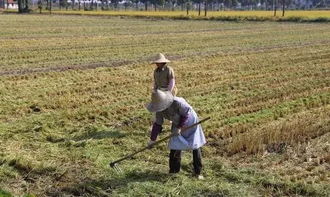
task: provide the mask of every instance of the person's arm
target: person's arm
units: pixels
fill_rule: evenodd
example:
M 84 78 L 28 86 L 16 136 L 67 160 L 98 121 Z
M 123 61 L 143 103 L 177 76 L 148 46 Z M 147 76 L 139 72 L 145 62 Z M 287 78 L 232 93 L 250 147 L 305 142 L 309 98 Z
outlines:
M 189 116 L 190 109 L 189 104 L 188 106 L 186 102 L 180 102 L 178 106 L 179 111 L 180 119 L 178 126 L 180 128 L 182 128 L 185 124 Z
M 156 141 L 158 134 L 161 133 L 162 129 L 162 125 L 159 125 L 155 122 L 152 127 L 151 133 L 150 136 L 150 140 L 152 141 Z
M 168 91 L 171 91 L 172 93 L 172 91 L 175 86 L 175 79 L 174 70 L 170 67 L 169 66 L 168 80 L 169 84 L 168 82 Z
M 154 122 L 151 130 L 150 139 L 152 141 L 156 141 L 158 134 L 161 133 L 162 129 L 162 125 L 164 120 L 161 114 L 157 113 L 156 114 L 156 118 L 155 122 Z
M 156 80 L 156 76 L 155 72 L 157 71 L 154 71 L 153 76 L 154 80 L 153 85 L 153 90 L 156 90 L 157 88 Z
M 180 135 L 181 131 L 181 129 L 185 124 L 189 116 L 190 107 L 184 103 L 180 102 L 177 102 L 177 106 L 176 104 L 177 110 L 177 121 L 173 121 L 172 123 L 172 127 L 171 129 L 173 134 Z
M 169 82 L 168 89 L 171 93 L 172 92 L 175 86 L 175 80 L 173 77 Z
M 157 90 L 157 86 L 155 82 L 153 85 L 153 91 Z

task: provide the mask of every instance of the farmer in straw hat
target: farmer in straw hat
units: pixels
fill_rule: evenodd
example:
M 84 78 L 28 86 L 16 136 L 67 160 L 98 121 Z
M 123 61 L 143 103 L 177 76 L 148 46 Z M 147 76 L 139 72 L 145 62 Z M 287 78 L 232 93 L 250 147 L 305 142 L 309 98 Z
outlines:
M 175 135 L 170 140 L 168 146 L 170 150 L 169 163 L 170 173 L 177 173 L 180 171 L 181 163 L 181 150 L 193 150 L 193 159 L 194 173 L 198 179 L 203 179 L 203 176 L 201 175 L 202 165 L 201 151 L 200 149 L 206 142 L 203 131 L 201 125 L 197 125 L 197 126 L 187 130 L 181 134 L 181 128 L 186 127 L 198 122 L 199 120 L 196 113 L 190 105 L 186 101 L 184 98 L 178 97 L 173 96 L 170 91 L 156 90 L 152 93 L 151 102 L 146 106 L 148 111 L 156 113 L 156 117 L 152 127 L 150 139 L 148 146 L 152 147 L 152 145 L 156 140 L 158 135 L 162 130 L 162 126 L 165 119 L 172 120 L 172 125 L 171 130 Z
M 151 63 L 156 64 L 157 68 L 154 71 L 154 86 L 153 88 L 154 90 L 159 89 L 167 91 L 171 91 L 174 95 L 176 94 L 175 79 L 173 68 L 167 65 L 170 61 L 161 53 L 159 53 L 156 58 L 156 59 Z

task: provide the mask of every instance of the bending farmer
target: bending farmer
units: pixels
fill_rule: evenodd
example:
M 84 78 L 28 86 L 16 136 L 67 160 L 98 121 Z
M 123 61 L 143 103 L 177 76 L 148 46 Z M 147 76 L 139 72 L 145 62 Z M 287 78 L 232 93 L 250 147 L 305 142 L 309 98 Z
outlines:
M 152 129 L 149 143 L 148 144 L 150 147 L 156 140 L 158 135 L 162 130 L 162 126 L 165 118 L 172 121 L 172 125 L 171 132 L 177 135 L 171 138 L 168 145 L 170 150 L 169 167 L 170 168 L 169 173 L 177 173 L 180 171 L 181 163 L 181 150 L 193 150 L 193 159 L 194 173 L 199 179 L 203 179 L 203 176 L 201 175 L 202 165 L 201 151 L 200 149 L 206 142 L 203 131 L 201 125 L 197 125 L 197 126 L 187 130 L 181 134 L 181 128 L 189 126 L 199 121 L 196 113 L 191 106 L 187 103 L 185 99 L 178 97 L 173 96 L 170 91 L 156 90 L 152 93 L 151 102 L 147 105 L 147 109 L 151 112 L 156 112 L 156 117 Z

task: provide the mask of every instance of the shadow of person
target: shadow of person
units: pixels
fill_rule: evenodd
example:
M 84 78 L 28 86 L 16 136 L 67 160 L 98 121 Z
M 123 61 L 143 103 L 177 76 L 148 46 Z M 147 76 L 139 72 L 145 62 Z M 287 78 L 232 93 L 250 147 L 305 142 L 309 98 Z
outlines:
M 110 196 L 113 190 L 127 187 L 127 186 L 132 183 L 155 182 L 159 182 L 159 184 L 162 184 L 172 177 L 168 174 L 163 172 L 147 170 L 148 171 L 130 171 L 126 173 L 117 175 L 111 178 L 106 178 L 104 177 L 97 180 L 93 179 L 86 180 L 81 183 L 76 184 L 66 187 L 60 189 L 55 192 L 53 190 L 47 193 L 52 195 L 49 196 L 106 196 Z
M 81 141 L 91 139 L 97 139 L 114 138 L 121 138 L 126 136 L 126 134 L 124 134 L 117 130 L 102 130 L 100 131 L 94 130 L 90 131 L 87 131 L 79 135 L 74 136 L 71 140 L 77 141 Z

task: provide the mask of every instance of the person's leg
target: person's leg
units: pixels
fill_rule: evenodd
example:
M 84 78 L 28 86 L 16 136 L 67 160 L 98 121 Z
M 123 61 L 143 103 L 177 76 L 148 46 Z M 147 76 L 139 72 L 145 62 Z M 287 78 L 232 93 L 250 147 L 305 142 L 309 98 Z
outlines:
M 202 161 L 201 150 L 200 148 L 198 149 L 193 150 L 193 161 L 194 171 L 195 175 L 200 175 L 202 170 Z
M 170 169 L 169 172 L 172 173 L 178 173 L 180 171 L 181 165 L 181 150 L 171 150 L 170 152 L 169 165 Z

